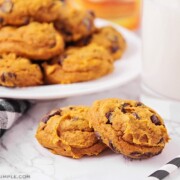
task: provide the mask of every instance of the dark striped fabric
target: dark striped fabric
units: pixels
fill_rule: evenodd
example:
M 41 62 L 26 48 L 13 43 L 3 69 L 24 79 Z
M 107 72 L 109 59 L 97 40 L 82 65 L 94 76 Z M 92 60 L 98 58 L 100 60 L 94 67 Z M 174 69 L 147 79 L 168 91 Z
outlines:
M 146 178 L 148 180 L 161 180 L 163 179 L 176 170 L 180 167 L 180 156 L 179 156 L 175 158 L 162 167 L 158 170 L 153 173 Z
M 0 137 L 5 133 L 7 129 L 11 128 L 15 121 L 21 116 L 29 109 L 30 105 L 31 104 L 27 101 L 23 100 L 18 100 L 4 99 L 0 99 Z

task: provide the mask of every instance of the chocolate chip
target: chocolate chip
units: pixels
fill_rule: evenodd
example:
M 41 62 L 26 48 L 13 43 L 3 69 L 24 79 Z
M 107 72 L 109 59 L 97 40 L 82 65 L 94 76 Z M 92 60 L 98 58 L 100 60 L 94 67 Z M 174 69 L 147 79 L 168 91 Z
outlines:
M 159 144 L 165 141 L 164 140 L 162 137 L 157 144 Z
M 1 25 L 4 21 L 4 20 L 1 16 L 0 18 L 0 23 Z
M 120 49 L 118 45 L 114 45 L 109 49 L 111 49 L 111 53 L 115 53 L 116 52 Z
M 92 27 L 92 23 L 89 18 L 85 18 L 83 21 L 83 23 L 86 27 L 88 31 L 90 31 Z
M 64 65 L 63 64 L 64 59 L 68 56 L 64 54 L 65 55 L 61 55 L 58 59 L 58 61 L 57 61 L 60 66 Z
M 64 35 L 68 36 L 72 36 L 74 34 L 69 30 L 68 30 L 64 27 L 60 27 L 57 22 L 55 25 L 55 28 L 61 31 Z
M 98 140 L 101 140 L 101 138 L 100 134 L 96 131 L 94 132 Z
M 26 25 L 30 23 L 30 18 L 29 17 L 25 17 L 23 21 L 23 25 Z
M 140 119 L 139 115 L 137 113 L 133 112 L 132 114 L 136 119 Z
M 88 36 L 88 37 L 83 38 L 80 43 L 83 47 L 84 46 L 88 44 L 89 44 L 91 37 L 92 36 Z
M 119 153 L 117 149 L 116 149 L 112 143 L 112 141 L 109 141 L 109 147 L 113 152 L 118 153 Z
M 4 82 L 6 81 L 5 76 L 5 74 L 3 72 L 1 75 L 1 81 Z
M 12 12 L 13 6 L 13 4 L 11 0 L 5 0 L 4 2 L 0 7 L 0 11 L 5 12 L 3 13 L 8 13 Z
M 16 74 L 9 72 L 6 74 L 11 78 L 16 78 Z
M 69 107 L 70 110 L 73 110 L 75 108 L 73 107 Z
M 112 112 L 113 111 L 110 111 L 105 114 L 105 115 L 108 120 L 106 123 L 107 124 L 112 124 L 111 120 Z
M 127 112 L 125 108 L 126 107 L 131 105 L 128 103 L 124 103 L 122 106 L 121 110 L 123 113 L 127 113 Z
M 145 159 L 153 156 L 153 153 L 149 152 L 147 152 L 142 154 L 141 152 L 135 152 L 137 151 L 130 153 L 130 156 L 132 156 L 136 158 L 143 159 Z
M 125 103 L 121 106 L 124 108 L 128 106 L 130 106 L 130 104 L 129 103 Z
M 93 11 L 89 10 L 88 13 L 93 17 L 95 17 L 95 13 Z
M 136 151 L 133 152 L 129 154 L 132 156 L 137 156 L 141 155 L 141 153 Z
M 137 102 L 136 106 L 143 106 L 143 103 L 139 102 Z
M 41 121 L 45 123 L 47 123 L 48 120 L 52 117 L 56 115 L 61 115 L 62 110 L 60 109 L 56 111 L 46 115 L 46 116 L 43 117 Z
M 161 122 L 160 121 L 156 115 L 152 115 L 150 118 L 152 123 L 154 123 L 156 125 L 161 125 Z

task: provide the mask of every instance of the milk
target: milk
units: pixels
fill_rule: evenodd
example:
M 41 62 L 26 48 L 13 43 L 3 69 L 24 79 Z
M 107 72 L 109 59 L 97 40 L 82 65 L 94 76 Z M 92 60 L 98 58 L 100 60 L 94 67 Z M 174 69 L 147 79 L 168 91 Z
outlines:
M 142 20 L 143 38 L 143 56 L 142 60 L 143 66 L 142 78 L 145 86 L 154 92 L 160 95 L 171 99 L 180 100 L 180 0 L 144 0 L 143 5 L 143 16 Z

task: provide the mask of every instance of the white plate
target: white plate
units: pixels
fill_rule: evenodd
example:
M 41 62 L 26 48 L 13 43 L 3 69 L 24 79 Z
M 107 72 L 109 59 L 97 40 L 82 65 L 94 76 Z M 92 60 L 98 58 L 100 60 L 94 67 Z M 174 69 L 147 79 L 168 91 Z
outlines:
M 120 61 L 115 61 L 115 69 L 113 73 L 96 80 L 85 82 L 77 83 L 66 85 L 49 85 L 32 87 L 20 88 L 10 88 L 0 87 L 0 97 L 12 98 L 25 99 L 50 99 L 61 98 L 79 95 L 88 94 L 110 89 L 124 84 L 128 82 L 137 76 L 140 72 L 140 62 L 141 50 L 140 41 L 138 37 L 128 30 L 117 25 L 111 22 L 100 19 L 96 19 L 96 25 L 99 27 L 110 25 L 112 26 L 122 33 L 125 38 L 127 42 L 127 49 L 124 55 Z

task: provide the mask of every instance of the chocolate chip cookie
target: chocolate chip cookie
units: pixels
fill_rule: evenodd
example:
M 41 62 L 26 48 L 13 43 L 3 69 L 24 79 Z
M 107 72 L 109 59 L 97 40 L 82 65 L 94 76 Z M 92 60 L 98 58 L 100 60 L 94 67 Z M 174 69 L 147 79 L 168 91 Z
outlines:
M 114 60 L 120 59 L 122 56 L 126 48 L 126 42 L 121 33 L 117 31 L 117 30 L 110 26 L 104 26 L 106 27 L 99 28 L 92 36 L 92 37 L 89 42 L 91 43 L 95 43 L 99 45 L 100 46 L 102 46 L 108 50 L 108 51 L 112 56 Z
M 0 26 L 9 25 L 14 25 L 16 26 L 25 25 L 32 21 L 46 22 L 50 22 L 54 21 L 59 18 L 59 15 L 63 6 L 64 2 L 59 0 L 0 0 Z
M 64 48 L 64 42 L 62 36 L 54 29 L 53 24 L 51 24 L 33 22 L 25 26 L 19 27 L 15 27 L 9 26 L 1 28 L 0 33 L 0 54 L 15 53 L 16 55 L 25 57 L 34 60 L 48 60 L 53 57 L 63 52 Z
M 122 154 L 128 157 L 135 159 L 143 159 L 151 157 L 160 153 L 169 139 L 166 128 L 162 119 L 154 110 L 139 102 L 131 100 L 124 100 L 113 98 L 115 99 L 108 99 L 96 101 L 93 105 L 90 111 L 90 116 L 89 118 L 91 126 L 97 131 L 99 135 L 105 144 L 114 151 Z
M 45 75 L 45 79 L 47 84 L 65 84 L 78 82 L 87 81 L 94 79 L 100 78 L 101 77 L 112 72 L 113 70 L 113 62 L 112 58 L 106 50 L 102 47 L 100 47 L 95 44 L 91 44 L 91 45 L 81 48 L 71 48 L 66 51 L 65 54 L 43 64 L 44 73 Z
M 87 116 L 89 109 L 88 107 L 80 106 L 72 106 L 70 107 L 63 108 L 52 111 L 43 118 L 39 125 L 36 135 L 38 142 L 43 146 L 48 149 L 55 154 L 58 154 L 63 156 L 67 156 L 75 158 L 80 158 L 85 155 L 91 156 L 93 155 L 97 155 L 107 147 L 100 141 L 99 141 L 95 134 L 93 129 L 89 127 L 88 116 Z
M 10 54 L 8 55 L 3 55 L 0 59 L 0 85 L 10 87 L 20 87 L 31 86 L 35 86 L 43 84 L 43 76 L 40 67 L 36 64 L 30 63 L 32 62 L 28 59 L 20 57 L 16 57 L 16 55 L 14 54 Z
M 95 29 L 94 21 L 95 17 L 94 13 L 91 11 L 86 11 L 75 9 L 70 7 L 66 7 L 65 9 L 64 7 L 64 11 L 61 11 L 61 15 L 58 21 L 55 22 L 55 27 L 60 31 L 64 38 L 66 42 L 72 41 L 76 41 L 93 33 Z

